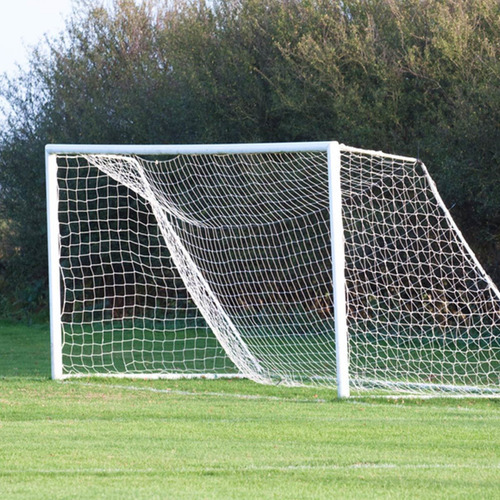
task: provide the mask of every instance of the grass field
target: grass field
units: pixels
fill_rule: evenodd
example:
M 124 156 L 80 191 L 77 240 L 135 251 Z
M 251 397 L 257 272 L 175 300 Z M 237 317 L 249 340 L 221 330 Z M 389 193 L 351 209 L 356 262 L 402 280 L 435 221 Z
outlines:
M 244 380 L 147 381 L 143 380 L 82 379 L 57 382 L 49 380 L 50 363 L 47 325 L 30 326 L 0 322 L 0 498 L 101 498 L 112 499 L 191 498 L 201 499 L 306 498 L 428 498 L 500 498 L 500 400 L 476 399 L 392 399 L 360 398 L 338 402 L 331 391 L 260 386 Z

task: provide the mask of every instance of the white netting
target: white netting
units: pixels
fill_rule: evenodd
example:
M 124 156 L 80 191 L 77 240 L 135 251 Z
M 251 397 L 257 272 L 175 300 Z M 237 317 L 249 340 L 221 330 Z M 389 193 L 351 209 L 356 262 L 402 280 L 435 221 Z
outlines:
M 500 391 L 500 296 L 497 289 L 482 269 L 458 231 L 443 203 L 424 165 L 347 148 L 342 154 L 343 209 L 345 237 L 348 314 L 351 351 L 350 368 L 352 377 L 361 386 L 393 389 L 454 391 L 491 393 Z
M 272 154 L 181 155 L 148 160 L 134 156 L 100 155 L 58 155 L 58 171 L 63 297 L 63 364 L 65 374 L 221 375 L 238 373 L 258 381 L 335 386 L 336 378 L 327 153 L 305 152 Z M 498 292 L 478 265 L 450 219 L 423 165 L 395 157 L 343 148 L 341 172 L 349 339 L 349 369 L 352 387 L 418 391 L 427 389 L 491 392 L 499 389 L 500 331 L 500 300 Z

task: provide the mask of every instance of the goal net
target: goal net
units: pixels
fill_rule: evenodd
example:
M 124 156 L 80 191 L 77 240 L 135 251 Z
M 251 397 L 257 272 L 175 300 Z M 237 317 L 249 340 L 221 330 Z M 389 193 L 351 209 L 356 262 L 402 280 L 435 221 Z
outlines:
M 336 387 L 348 383 L 352 391 L 465 393 L 500 395 L 500 293 L 483 269 L 455 225 L 424 165 L 415 159 L 356 149 L 330 142 L 291 145 L 123 147 L 47 146 L 47 163 L 51 289 L 52 365 L 54 378 L 75 376 L 204 377 L 242 376 L 263 383 Z

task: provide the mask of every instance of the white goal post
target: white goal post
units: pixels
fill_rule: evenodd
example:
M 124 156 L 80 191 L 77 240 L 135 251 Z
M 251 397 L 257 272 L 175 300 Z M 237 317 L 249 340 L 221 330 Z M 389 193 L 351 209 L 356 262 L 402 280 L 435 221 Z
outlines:
M 417 159 L 352 148 L 335 142 L 205 145 L 47 145 L 46 150 L 52 377 L 105 376 L 155 378 L 243 376 L 262 383 L 335 387 L 339 398 L 369 390 L 378 393 L 419 393 L 500 395 L 500 293 L 475 256 L 455 224 L 425 166 Z

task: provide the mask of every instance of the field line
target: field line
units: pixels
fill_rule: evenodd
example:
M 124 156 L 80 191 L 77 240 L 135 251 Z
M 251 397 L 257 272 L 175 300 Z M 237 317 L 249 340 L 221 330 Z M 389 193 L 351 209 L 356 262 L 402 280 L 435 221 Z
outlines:
M 197 397 L 201 396 L 239 399 L 244 400 L 255 400 L 298 403 L 324 403 L 328 401 L 320 398 L 290 398 L 275 396 L 255 395 L 236 393 L 183 391 L 168 388 L 162 389 L 130 385 L 112 384 L 102 384 L 90 382 L 85 382 L 75 379 L 67 379 L 61 382 L 63 384 L 69 384 L 106 389 L 119 389 L 128 391 L 147 392 L 157 393 L 171 395 Z M 383 407 L 388 408 L 387 404 L 380 403 L 368 400 L 373 399 L 387 399 L 383 396 L 375 397 L 354 396 L 343 401 L 344 404 L 349 404 L 373 407 Z M 500 419 L 500 414 L 491 414 L 490 410 L 483 408 L 454 407 L 453 409 L 459 411 L 485 413 L 489 414 L 489 418 L 495 419 Z M 392 405 L 401 408 L 416 408 L 412 405 L 405 405 L 403 400 L 408 399 L 404 394 L 391 399 L 401 400 L 401 402 L 396 402 Z M 426 406 L 427 409 L 431 409 L 439 411 L 449 411 L 450 407 L 432 406 Z M 332 395 L 332 400 L 336 399 Z
M 489 419 L 494 420 L 500 420 L 500 412 L 492 413 L 492 409 L 461 406 L 450 406 L 424 405 L 422 409 L 438 411 L 447 411 L 445 412 L 453 411 L 471 413 L 478 413 L 484 415 Z M 390 405 L 362 399 L 361 398 L 352 397 L 346 402 L 355 405 L 357 405 L 378 408 L 388 408 L 393 407 L 411 409 L 417 409 L 420 407 L 418 406 L 410 404 L 407 405 L 403 402 L 407 399 L 404 395 L 397 398 L 390 398 L 396 401 Z M 387 399 L 383 397 L 377 399 Z M 476 399 L 474 396 L 472 400 Z M 449 398 L 445 398 L 449 401 Z
M 256 465 L 219 467 L 173 467 L 168 470 L 178 473 L 223 473 L 274 472 L 319 471 L 337 470 L 341 471 L 358 470 L 408 470 L 461 470 L 465 469 L 484 470 L 500 470 L 500 464 L 460 464 L 440 463 L 432 464 L 428 463 L 420 464 L 371 463 L 370 463 L 341 464 L 307 464 L 275 466 L 271 465 L 254 466 Z M 141 469 L 127 468 L 98 468 L 38 469 L 34 468 L 18 470 L 12 469 L 2 470 L 0 467 L 0 476 L 23 474 L 60 475 L 103 474 L 164 474 L 166 469 L 146 468 Z
M 147 392 L 185 396 L 192 396 L 221 397 L 248 400 L 262 400 L 283 402 L 314 403 L 323 403 L 327 401 L 319 398 L 310 399 L 302 398 L 303 399 L 273 396 L 255 395 L 237 393 L 205 392 L 184 391 L 172 389 L 160 389 L 149 387 L 144 387 L 128 385 L 112 384 L 102 384 L 85 382 L 65 381 L 61 383 L 79 385 L 89 387 L 108 388 L 142 392 Z

